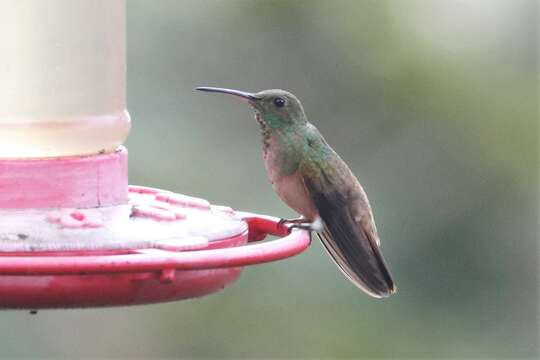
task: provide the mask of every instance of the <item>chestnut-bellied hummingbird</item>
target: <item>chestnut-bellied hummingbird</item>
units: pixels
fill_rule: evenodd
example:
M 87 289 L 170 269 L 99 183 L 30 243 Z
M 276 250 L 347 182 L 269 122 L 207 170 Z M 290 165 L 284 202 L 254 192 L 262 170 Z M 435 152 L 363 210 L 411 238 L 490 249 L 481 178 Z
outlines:
M 380 242 L 369 201 L 362 187 L 348 166 L 327 143 L 316 127 L 309 123 L 301 103 L 294 95 L 284 90 L 274 89 L 251 93 L 237 90 L 209 87 L 196 87 L 199 91 L 226 93 L 247 100 L 255 112 L 255 117 L 260 126 L 262 135 L 264 164 L 270 180 L 277 195 L 290 207 L 302 216 L 297 219 L 283 219 L 280 223 L 291 223 L 291 226 L 315 230 L 329 254 L 339 268 L 351 282 L 371 296 L 378 298 L 387 297 L 395 292 L 396 288 L 382 255 L 380 248 Z

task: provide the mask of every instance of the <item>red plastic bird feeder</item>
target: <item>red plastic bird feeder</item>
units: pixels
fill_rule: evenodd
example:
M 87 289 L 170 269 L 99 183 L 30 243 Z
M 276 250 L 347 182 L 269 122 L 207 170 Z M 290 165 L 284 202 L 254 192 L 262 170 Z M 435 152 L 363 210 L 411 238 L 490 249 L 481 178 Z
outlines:
M 290 232 L 274 218 L 235 211 L 228 207 L 211 205 L 207 200 L 143 186 L 128 186 L 127 151 L 121 146 L 131 127 L 125 104 L 125 1 L 51 0 L 45 3 L 38 1 L 3 3 L 0 7 L 0 21 L 5 29 L 0 35 L 0 40 L 7 50 L 1 61 L 9 66 L 0 67 L 0 165 L 0 308 L 18 308 L 31 309 L 142 304 L 176 300 L 206 295 L 219 290 L 236 280 L 245 266 L 283 259 L 300 253 L 309 246 L 309 234 L 303 230 Z M 268 234 L 277 235 L 282 239 L 256 244 L 246 243 L 261 240 Z

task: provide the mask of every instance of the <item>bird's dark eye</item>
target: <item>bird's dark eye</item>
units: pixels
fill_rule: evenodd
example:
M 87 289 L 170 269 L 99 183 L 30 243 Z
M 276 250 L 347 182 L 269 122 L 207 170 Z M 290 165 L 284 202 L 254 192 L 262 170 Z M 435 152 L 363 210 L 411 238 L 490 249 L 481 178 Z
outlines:
M 284 106 L 286 102 L 285 99 L 284 99 L 280 97 L 275 97 L 277 98 L 274 98 L 273 102 L 275 106 L 280 108 Z

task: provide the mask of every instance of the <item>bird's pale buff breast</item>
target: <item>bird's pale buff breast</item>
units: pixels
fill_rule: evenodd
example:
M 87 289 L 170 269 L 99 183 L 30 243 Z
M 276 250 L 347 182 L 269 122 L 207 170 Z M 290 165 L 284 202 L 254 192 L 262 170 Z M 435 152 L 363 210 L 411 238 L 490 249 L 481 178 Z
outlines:
M 313 220 L 318 217 L 318 212 L 306 188 L 301 174 L 299 169 L 289 174 L 283 174 L 282 167 L 278 165 L 283 159 L 278 158 L 280 155 L 275 151 L 275 147 L 273 143 L 273 139 L 268 139 L 267 145 L 263 151 L 263 157 L 266 170 L 269 178 L 275 191 L 282 201 L 283 201 L 290 207 L 309 220 Z

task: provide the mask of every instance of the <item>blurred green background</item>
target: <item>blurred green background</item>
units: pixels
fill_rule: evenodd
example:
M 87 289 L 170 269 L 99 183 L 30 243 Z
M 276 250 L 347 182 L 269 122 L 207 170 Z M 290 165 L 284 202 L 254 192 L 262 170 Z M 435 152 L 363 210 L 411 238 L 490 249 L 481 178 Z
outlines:
M 359 177 L 371 199 L 386 258 L 398 284 L 398 295 L 380 302 L 361 293 L 342 277 L 316 241 L 306 253 L 285 261 L 246 269 L 239 281 L 219 294 L 200 299 L 159 305 L 78 311 L 42 311 L 36 316 L 14 311 L 2 313 L 0 358 L 64 357 L 113 358 L 440 358 L 537 358 L 538 354 L 538 89 L 538 5 L 537 1 L 206 1 L 156 1 L 128 0 L 128 100 L 134 126 L 129 139 L 131 183 L 161 187 L 198 196 L 239 209 L 285 217 L 295 215 L 274 195 L 262 166 L 258 128 L 247 106 L 230 97 L 197 93 L 191 89 L 200 84 L 255 91 L 273 87 L 291 90 L 302 100 L 308 116 Z

